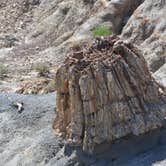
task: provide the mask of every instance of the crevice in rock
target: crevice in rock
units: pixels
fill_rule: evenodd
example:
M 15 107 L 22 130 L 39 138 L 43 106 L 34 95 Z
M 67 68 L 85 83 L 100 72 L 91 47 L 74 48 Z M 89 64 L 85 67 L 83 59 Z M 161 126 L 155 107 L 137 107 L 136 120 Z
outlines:
M 119 27 L 118 32 L 117 30 L 117 34 L 121 34 L 122 31 L 124 26 L 125 26 L 130 18 L 133 14 L 136 9 L 144 2 L 144 0 L 140 0 L 138 1 L 137 1 L 135 5 L 131 6 L 130 10 L 126 11 L 128 12 L 124 14 L 126 15 L 123 15 L 122 19 L 121 24 Z M 130 1 L 129 3 L 131 3 Z

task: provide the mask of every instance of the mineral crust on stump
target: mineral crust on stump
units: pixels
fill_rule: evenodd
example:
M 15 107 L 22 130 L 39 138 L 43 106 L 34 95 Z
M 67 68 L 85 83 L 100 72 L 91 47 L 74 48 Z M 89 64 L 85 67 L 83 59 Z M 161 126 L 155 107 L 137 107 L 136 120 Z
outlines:
M 79 50 L 75 50 L 65 61 L 60 67 L 57 72 L 56 77 L 57 103 L 57 116 L 54 123 L 54 127 L 58 132 L 63 133 L 65 137 L 73 141 L 82 145 L 84 150 L 92 153 L 95 146 L 104 142 L 110 143 L 115 140 L 130 134 L 139 135 L 162 126 L 163 115 L 162 112 L 166 111 L 165 98 L 159 91 L 159 87 L 151 76 L 146 63 L 143 57 L 139 51 L 129 43 L 125 42 L 114 36 L 111 36 L 106 38 L 99 38 L 90 46 Z

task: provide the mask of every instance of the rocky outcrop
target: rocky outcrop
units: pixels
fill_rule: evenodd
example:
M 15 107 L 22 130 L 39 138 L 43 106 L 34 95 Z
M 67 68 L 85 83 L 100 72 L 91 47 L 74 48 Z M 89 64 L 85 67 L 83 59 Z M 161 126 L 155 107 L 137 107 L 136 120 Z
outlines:
M 159 90 L 160 86 L 155 82 L 150 73 L 144 59 L 139 50 L 138 50 L 129 43 L 124 42 L 117 37 L 113 36 L 107 38 L 97 39 L 92 46 L 78 50 L 68 57 L 58 70 L 56 76 L 57 104 L 57 112 L 58 114 L 55 120 L 54 127 L 58 132 L 62 133 L 66 137 L 72 139 L 73 142 L 82 144 L 85 151 L 92 152 L 96 145 L 106 142 L 110 143 L 117 139 L 131 134 L 135 135 L 139 135 L 159 127 L 162 126 L 163 114 L 162 114 L 166 109 L 166 103 L 165 98 Z
M 132 13 L 143 0 L 103 0 L 89 0 L 91 1 L 83 0 L 49 0 L 49 2 L 45 0 L 2 0 L 0 3 L 0 48 L 5 47 L 12 48 L 7 56 L 0 55 L 1 62 L 6 64 L 10 69 L 10 79 L 19 81 L 20 77 L 31 75 L 33 62 L 44 62 L 51 63 L 56 68 L 65 58 L 71 47 L 75 45 L 90 41 L 94 38 L 92 31 L 94 28 L 100 25 L 105 25 L 112 29 L 112 33 L 120 33 L 122 28 Z
M 162 66 L 166 63 L 166 24 L 165 17 L 166 5 L 166 1 L 164 0 L 152 0 L 154 1 L 145 0 L 145 2 L 140 5 L 129 20 L 125 27 L 124 28 L 122 34 L 123 38 L 135 43 L 142 48 L 143 54 L 148 63 L 149 69 L 153 72 L 155 72 Z
M 33 23 L 34 19 L 34 13 L 35 9 L 40 3 L 40 1 L 38 0 L 1 0 L 0 3 L 0 48 L 5 47 L 10 47 L 15 46 L 15 43 L 19 44 L 20 43 L 24 40 L 24 38 L 27 34 L 29 32 L 29 28 L 28 27 Z

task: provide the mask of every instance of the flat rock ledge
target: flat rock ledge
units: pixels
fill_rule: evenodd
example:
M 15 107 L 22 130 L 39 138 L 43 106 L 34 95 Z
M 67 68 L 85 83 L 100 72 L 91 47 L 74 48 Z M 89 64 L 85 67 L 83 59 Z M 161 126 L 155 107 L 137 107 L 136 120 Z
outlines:
M 120 138 L 130 135 L 141 135 L 162 126 L 164 115 L 163 113 L 166 112 L 166 98 L 164 95 L 164 89 L 158 85 L 149 72 L 146 62 L 141 53 L 137 48 L 130 43 L 126 42 L 115 36 L 111 36 L 104 38 L 97 38 L 95 42 L 90 45 L 83 48 L 74 48 L 74 50 L 59 68 L 56 75 L 57 105 L 57 115 L 54 122 L 54 127 L 56 131 L 60 133 L 66 138 L 72 142 L 81 145 L 86 152 L 93 153 L 96 146 L 105 143 L 111 143 Z

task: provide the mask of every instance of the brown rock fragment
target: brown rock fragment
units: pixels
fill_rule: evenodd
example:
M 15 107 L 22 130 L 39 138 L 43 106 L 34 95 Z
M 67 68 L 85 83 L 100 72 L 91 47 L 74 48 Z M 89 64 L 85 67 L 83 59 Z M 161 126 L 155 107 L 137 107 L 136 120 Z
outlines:
M 162 126 L 163 114 L 162 114 L 166 109 L 166 101 L 164 96 L 159 91 L 159 87 L 152 77 L 147 67 L 147 65 L 143 57 L 137 49 L 129 43 L 124 42 L 117 37 L 113 36 L 105 38 L 98 38 L 92 45 L 81 50 L 82 51 L 73 52 L 60 67 L 57 72 L 56 77 L 57 103 L 57 117 L 54 124 L 54 128 L 59 130 L 59 132 L 64 134 L 66 138 L 70 138 L 74 142 L 81 143 L 85 151 L 92 152 L 95 146 L 104 142 L 110 143 L 114 140 L 125 136 L 129 134 L 139 135 L 159 127 Z

